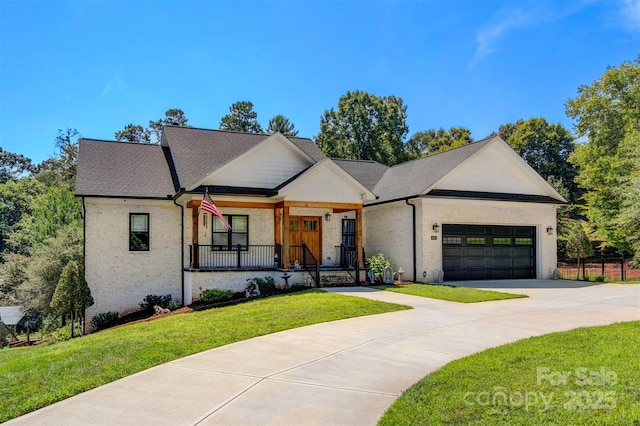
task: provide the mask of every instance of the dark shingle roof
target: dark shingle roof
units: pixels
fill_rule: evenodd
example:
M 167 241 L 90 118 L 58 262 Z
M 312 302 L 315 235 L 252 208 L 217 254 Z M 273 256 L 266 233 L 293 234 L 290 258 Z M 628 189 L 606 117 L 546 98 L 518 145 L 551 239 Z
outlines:
M 205 129 L 170 126 L 165 126 L 163 143 L 168 145 L 172 154 L 179 183 L 181 187 L 189 187 L 243 154 L 269 137 L 271 135 Z M 312 140 L 303 138 L 289 138 L 290 141 L 315 161 L 322 159 L 324 155 Z
M 78 166 L 76 184 L 76 194 L 84 196 L 90 195 L 156 198 L 164 198 L 175 193 L 171 172 L 167 163 L 162 147 L 157 145 L 105 141 L 86 139 L 81 139 L 79 143 Z
M 375 161 L 369 160 L 347 160 L 332 158 L 333 161 L 366 188 L 372 192 L 380 180 L 389 169 L 389 167 Z
M 430 156 L 404 163 L 390 167 L 372 191 L 380 198 L 373 203 L 418 195 L 422 193 L 455 168 L 494 139 L 494 136 L 484 140 Z

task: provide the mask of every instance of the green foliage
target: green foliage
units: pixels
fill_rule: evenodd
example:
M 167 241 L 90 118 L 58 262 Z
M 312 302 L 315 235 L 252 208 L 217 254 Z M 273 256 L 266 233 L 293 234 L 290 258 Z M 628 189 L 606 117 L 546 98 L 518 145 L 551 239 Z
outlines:
M 0 266 L 0 306 L 4 306 L 19 305 L 23 303 L 22 296 L 20 289 L 23 284 L 27 281 L 28 277 L 27 273 L 28 269 L 29 259 L 25 256 L 18 254 L 9 254 L 5 256 L 7 261 Z
M 384 258 L 384 253 L 380 252 L 375 255 L 369 257 L 366 261 L 366 265 L 367 269 L 374 272 L 374 280 L 377 282 L 382 282 L 384 272 L 384 268 L 392 266 L 389 260 Z
M 69 314 L 71 321 L 72 338 L 74 336 L 73 329 L 76 319 L 80 319 L 81 325 L 86 308 L 93 305 L 94 301 L 84 276 L 82 266 L 72 259 L 64 267 L 50 302 L 50 306 L 56 311 L 62 314 Z
M 581 222 L 575 220 L 567 241 L 566 252 L 568 257 L 576 259 L 583 259 L 594 255 L 592 246 L 585 231 Z
M 473 141 L 470 130 L 466 128 L 461 128 L 452 127 L 448 131 L 443 128 L 437 130 L 433 129 L 417 132 L 411 136 L 405 145 L 405 152 L 406 160 L 415 159 L 445 151 L 472 143 Z
M 52 312 L 50 304 L 63 271 L 69 262 L 74 262 L 77 266 L 78 271 L 83 271 L 84 267 L 82 226 L 79 222 L 61 227 L 55 236 L 47 239 L 35 249 L 31 259 L 28 285 L 22 286 L 27 295 L 25 299 L 29 308 L 39 309 L 45 314 Z
M 59 129 L 55 140 L 55 144 L 58 154 L 54 157 L 47 159 L 37 166 L 33 174 L 36 179 L 48 186 L 64 186 L 75 187 L 77 155 L 78 155 L 78 143 L 79 133 L 76 129 L 70 128 L 65 129 Z
M 216 289 L 208 289 L 202 291 L 201 301 L 206 302 L 221 302 L 229 300 L 233 297 L 233 292 L 228 290 Z
M 263 129 L 257 120 L 257 114 L 253 109 L 253 104 L 249 101 L 239 101 L 231 105 L 229 114 L 222 117 L 219 127 L 222 130 L 239 131 L 253 133 L 262 133 Z
M 633 211 L 638 204 L 638 193 L 627 186 L 631 182 L 637 182 L 640 170 L 632 147 L 639 144 L 640 119 L 640 55 L 634 62 L 628 61 L 615 68 L 610 68 L 597 80 L 590 85 L 580 87 L 576 98 L 568 101 L 566 107 L 567 114 L 576 120 L 575 130 L 578 136 L 587 136 L 588 142 L 578 148 L 570 157 L 570 161 L 581 169 L 575 181 L 585 190 L 586 215 L 594 229 L 594 235 L 601 243 L 603 247 L 614 247 L 621 251 L 634 251 L 638 255 L 640 248 L 636 242 L 638 213 Z
M 0 184 L 10 181 L 15 181 L 21 178 L 25 174 L 31 173 L 34 169 L 30 159 L 22 155 L 5 151 L 0 146 Z
M 269 120 L 268 128 L 267 129 L 267 133 L 272 134 L 278 132 L 278 131 L 284 135 L 289 137 L 293 137 L 297 136 L 298 132 L 295 128 L 294 124 L 286 117 L 282 114 L 278 114 Z
M 175 300 L 170 303 L 169 302 L 168 309 L 170 309 L 172 311 L 182 308 L 182 304 L 180 301 L 176 300 Z
M 19 222 L 15 224 L 7 242 L 12 250 L 20 253 L 29 254 L 41 243 L 47 239 L 55 236 L 59 229 L 69 225 L 81 227 L 81 201 L 75 197 L 72 187 L 66 186 L 52 186 L 33 198 L 30 207 L 31 211 L 30 215 L 23 215 Z
M 142 126 L 129 123 L 123 129 L 114 133 L 115 140 L 120 142 L 141 143 L 151 143 L 149 131 Z
M 17 181 L 10 181 L 0 184 L 0 255 L 18 250 L 16 247 L 11 247 L 9 240 L 9 236 L 20 228 L 20 222 L 24 217 L 24 223 L 29 221 L 28 217 L 32 214 L 34 201 L 39 195 L 46 191 L 46 187 L 33 178 L 25 178 Z
M 166 316 L 152 321 L 115 328 L 57 344 L 0 351 L 0 400 L 3 408 L 0 412 L 0 422 L 2 422 L 85 391 L 151 367 L 195 353 L 258 336 L 318 323 L 360 316 L 410 309 L 406 306 L 340 295 L 319 290 L 312 290 L 283 296 L 260 299 L 253 302 L 213 310 Z
M 105 313 L 100 313 L 93 317 L 90 322 L 93 331 L 98 331 L 104 329 L 109 328 L 117 324 L 119 317 L 118 312 L 103 312 Z
M 165 295 L 147 295 L 139 305 L 142 311 L 154 312 L 154 306 L 159 306 L 163 308 L 168 308 L 172 301 L 172 296 L 169 294 Z
M 320 131 L 316 139 L 316 143 L 327 156 L 348 159 L 374 160 L 387 165 L 392 165 L 402 161 L 404 149 L 404 139 L 409 130 L 406 121 L 406 109 L 401 98 L 393 96 L 380 97 L 361 91 L 349 91 L 338 100 L 338 111 L 327 110 L 321 118 Z
M 499 127 L 499 135 L 534 169 L 545 179 L 557 179 L 568 192 L 567 200 L 574 202 L 578 200 L 580 194 L 574 180 L 577 173 L 576 167 L 567 161 L 575 148 L 573 135 L 560 123 L 552 124 L 542 117 L 533 117 L 526 120 L 519 120 L 515 123 L 506 124 Z
M 151 142 L 160 143 L 164 126 L 167 125 L 187 127 L 191 127 L 187 124 L 188 120 L 181 109 L 170 109 L 165 112 L 165 117 L 154 121 L 150 120 L 146 131 L 150 136 Z

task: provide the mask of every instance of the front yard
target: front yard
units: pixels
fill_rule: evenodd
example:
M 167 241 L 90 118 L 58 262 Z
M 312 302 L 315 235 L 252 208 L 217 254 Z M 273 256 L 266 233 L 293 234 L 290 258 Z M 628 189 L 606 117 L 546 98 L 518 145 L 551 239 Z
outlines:
M 526 298 L 526 295 L 501 292 L 440 284 L 404 284 L 402 285 L 384 285 L 374 286 L 378 289 L 412 295 L 450 301 L 466 303 L 471 303 L 495 300 L 501 300 L 517 298 Z
M 640 340 L 640 322 L 636 321 L 600 327 L 584 328 L 530 338 L 492 349 L 452 362 L 421 380 L 402 394 L 380 420 L 379 425 L 455 424 L 504 425 L 638 425 L 640 421 L 640 367 L 637 344 Z
M 85 391 L 154 366 L 192 354 L 245 339 L 312 324 L 360 316 L 410 309 L 406 306 L 329 293 L 317 289 L 299 293 L 273 297 L 218 309 L 169 316 L 155 320 L 107 330 L 57 344 L 0 350 L 0 422 L 5 421 Z

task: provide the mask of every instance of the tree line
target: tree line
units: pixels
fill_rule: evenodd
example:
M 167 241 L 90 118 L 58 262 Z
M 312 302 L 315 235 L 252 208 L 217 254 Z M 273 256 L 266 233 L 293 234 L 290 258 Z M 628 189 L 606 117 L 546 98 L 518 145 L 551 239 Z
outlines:
M 579 86 L 576 97 L 566 102 L 566 114 L 576 121 L 573 133 L 559 123 L 549 123 L 544 117 L 532 117 L 501 125 L 496 131 L 517 153 L 571 203 L 558 209 L 558 242 L 561 253 L 577 258 L 589 256 L 592 245 L 601 250 L 613 250 L 640 258 L 640 57 L 607 69 L 601 77 L 590 85 Z M 36 165 L 22 155 L 0 150 L 0 305 L 19 304 L 28 307 L 33 325 L 53 329 L 66 323 L 81 323 L 84 311 L 93 301 L 82 273 L 84 269 L 81 206 L 74 193 L 79 132 L 74 129 L 59 130 L 55 140 L 57 155 Z M 391 166 L 476 142 L 469 129 L 462 127 L 431 129 L 416 132 L 408 137 L 407 108 L 402 99 L 395 96 L 378 96 L 362 91 L 349 91 L 338 99 L 337 107 L 326 110 L 320 119 L 320 129 L 314 140 L 328 157 L 372 160 Z M 219 123 L 220 130 L 271 134 L 278 131 L 287 136 L 295 136 L 299 133 L 292 122 L 281 113 L 270 119 L 265 133 L 249 100 L 232 104 Z M 159 143 L 164 125 L 189 126 L 187 117 L 181 109 L 169 109 L 161 119 L 149 121 L 147 128 L 130 123 L 114 134 L 116 141 L 143 143 Z

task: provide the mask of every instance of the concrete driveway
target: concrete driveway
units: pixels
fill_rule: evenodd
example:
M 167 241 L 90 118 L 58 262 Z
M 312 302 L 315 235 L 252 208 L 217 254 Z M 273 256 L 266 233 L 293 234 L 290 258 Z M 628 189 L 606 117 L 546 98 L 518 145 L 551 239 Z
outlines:
M 591 285 L 562 281 L 486 281 L 465 284 L 527 294 L 530 298 L 468 304 L 440 301 L 359 287 L 327 289 L 341 294 L 411 305 L 413 310 L 397 312 L 314 325 L 256 338 L 207 351 L 144 371 L 44 408 L 7 423 L 11 425 L 240 425 L 257 424 L 280 425 L 374 425 L 389 406 L 407 387 L 450 361 L 485 349 L 528 337 L 585 326 L 593 326 L 640 319 L 640 285 Z

